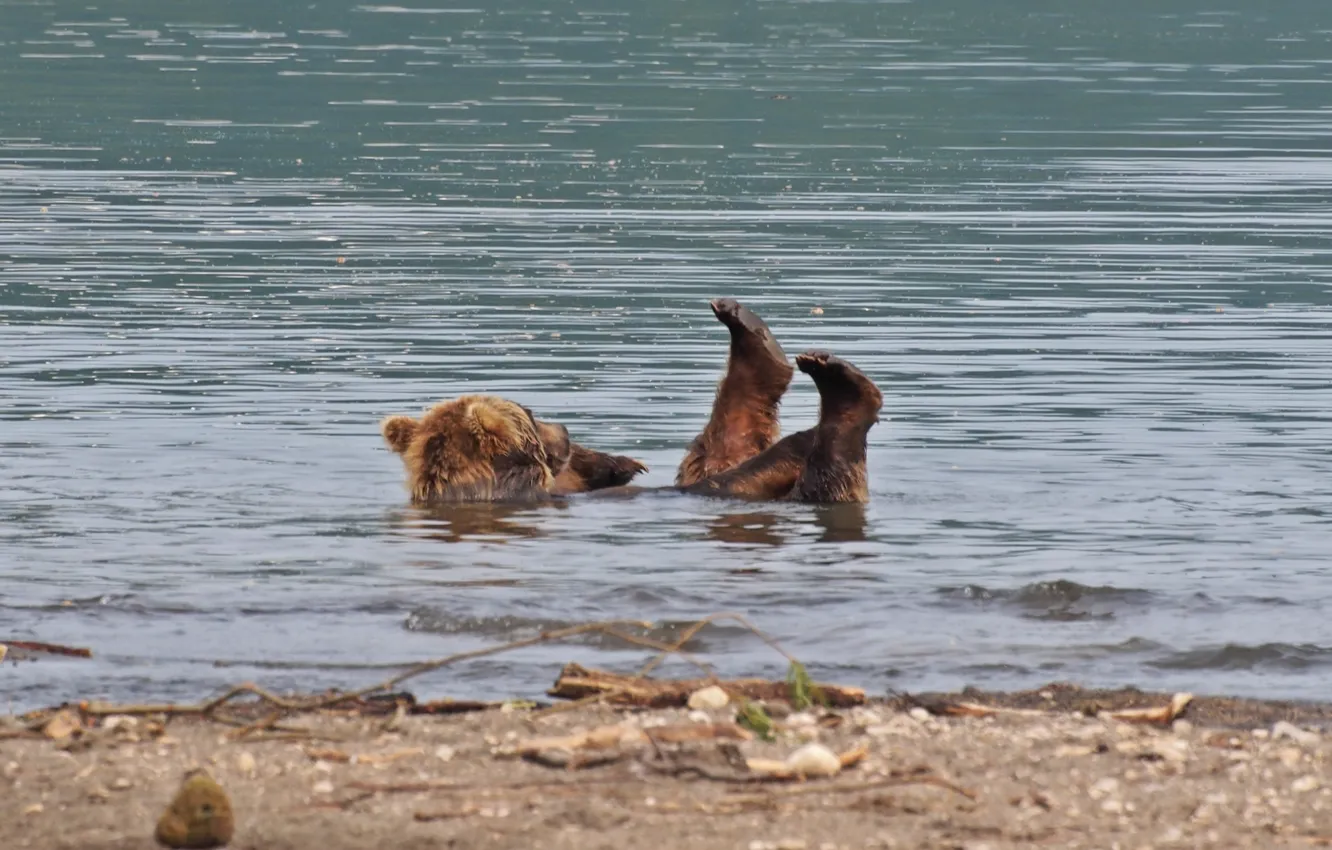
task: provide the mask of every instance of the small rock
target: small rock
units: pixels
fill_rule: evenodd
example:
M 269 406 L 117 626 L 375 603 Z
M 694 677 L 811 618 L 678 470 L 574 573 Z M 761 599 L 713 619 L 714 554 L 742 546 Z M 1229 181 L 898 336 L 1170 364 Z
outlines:
M 787 766 L 798 773 L 807 776 L 832 776 L 841 771 L 841 763 L 837 755 L 825 746 L 817 743 L 811 743 L 799 748 L 788 757 L 786 761 Z
M 1190 721 L 1181 718 L 1175 720 L 1172 724 L 1172 729 L 1176 735 L 1185 736 L 1192 734 L 1194 730 L 1194 726 Z
M 771 842 L 756 839 L 749 842 L 748 846 L 748 850 L 775 850 L 776 845 Z
M 1107 796 L 1116 792 L 1119 788 L 1119 781 L 1113 777 L 1104 777 L 1096 782 L 1090 787 L 1088 792 L 1090 796 L 1096 799 Z
M 712 723 L 712 717 L 704 711 L 698 710 L 692 710 L 687 713 L 687 718 L 690 722 L 702 724 L 708 724 Z
M 25 815 L 33 815 L 42 813 L 44 810 L 44 805 L 41 803 L 34 803 L 27 806 L 22 810 Z
M 1276 755 L 1283 765 L 1293 768 L 1301 762 L 1303 758 L 1303 751 L 1297 747 L 1284 747 L 1277 751 Z
M 170 848 L 211 848 L 225 845 L 231 839 L 234 828 L 234 819 L 229 799 L 221 787 L 204 771 L 192 771 L 187 773 L 177 793 L 157 823 L 154 837 L 161 844 Z
M 851 720 L 853 724 L 863 727 L 870 727 L 883 723 L 883 717 L 879 712 L 862 707 L 854 707 L 851 711 Z
M 456 756 L 456 749 L 448 745 L 444 744 L 437 747 L 434 752 L 435 757 L 445 762 L 451 761 Z
M 88 797 L 90 801 L 97 802 L 104 802 L 110 799 L 111 795 L 110 791 L 105 787 L 100 785 L 96 785 L 88 791 Z
M 1321 786 L 1321 781 L 1319 777 L 1315 775 L 1306 775 L 1295 780 L 1291 785 L 1292 792 L 1299 793 L 1304 793 L 1315 790 Z
M 721 709 L 728 705 L 730 701 L 729 695 L 721 687 L 713 685 L 699 689 L 691 694 L 688 699 L 688 708 L 696 710 L 702 710 Z
M 43 734 L 53 740 L 62 740 L 82 730 L 82 725 L 78 718 L 69 709 L 62 709 L 50 718 L 43 727 Z
M 257 763 L 255 757 L 249 751 L 243 751 L 237 757 L 237 768 L 243 774 L 249 777 L 254 776 L 257 770 Z
M 138 719 L 132 716 L 126 715 L 109 715 L 101 721 L 102 728 L 107 731 L 114 731 L 119 729 L 132 730 L 136 728 L 139 724 Z
M 919 706 L 911 708 L 907 714 L 913 719 L 920 723 L 924 723 L 930 720 L 932 716 L 928 710 Z
M 818 722 L 817 718 L 812 714 L 808 712 L 798 712 L 790 715 L 784 722 L 786 726 L 793 728 L 800 728 L 816 726 Z
M 1303 729 L 1286 721 L 1278 721 L 1273 725 L 1271 734 L 1273 739 L 1287 738 L 1305 746 L 1317 744 L 1320 739 L 1319 735 L 1312 731 Z
M 316 782 L 312 787 L 312 791 L 317 794 L 329 794 L 333 792 L 334 788 L 333 783 L 329 780 L 325 779 Z
M 806 850 L 807 846 L 806 840 L 795 838 L 780 839 L 776 844 L 776 850 Z
M 110 789 L 119 791 L 131 789 L 133 784 L 127 777 L 116 777 L 110 784 Z

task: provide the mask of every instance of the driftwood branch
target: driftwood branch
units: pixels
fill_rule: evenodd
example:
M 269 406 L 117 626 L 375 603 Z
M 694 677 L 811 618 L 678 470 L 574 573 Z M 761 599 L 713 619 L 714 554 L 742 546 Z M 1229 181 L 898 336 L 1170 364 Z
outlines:
M 715 684 L 734 697 L 765 701 L 789 701 L 791 687 L 785 682 L 757 679 L 718 680 L 714 679 L 660 680 L 618 674 L 569 664 L 561 672 L 553 688 L 547 692 L 551 696 L 570 699 L 583 699 L 601 695 L 608 704 L 655 708 L 683 706 L 687 704 L 690 694 L 701 688 Z M 847 707 L 865 704 L 866 696 L 862 689 L 819 683 L 818 687 L 831 707 Z

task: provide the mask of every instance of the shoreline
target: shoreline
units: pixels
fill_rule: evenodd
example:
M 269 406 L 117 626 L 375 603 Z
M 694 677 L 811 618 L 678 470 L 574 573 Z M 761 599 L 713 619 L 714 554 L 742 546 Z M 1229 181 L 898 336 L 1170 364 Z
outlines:
M 454 713 L 417 713 L 402 700 L 364 709 L 275 712 L 262 701 L 234 702 L 226 723 L 204 716 L 85 714 L 73 706 L 0 719 L 0 847 L 154 848 L 153 829 L 188 769 L 203 768 L 227 791 L 235 815 L 235 848 L 494 847 L 722 847 L 743 850 L 838 850 L 842 848 L 953 847 L 971 850 L 1029 847 L 1332 847 L 1332 779 L 1324 780 L 1332 753 L 1332 704 L 1082 688 L 1058 682 L 1032 691 L 902 695 L 870 699 L 861 705 L 793 711 L 769 699 L 775 739 L 768 741 L 736 725 L 737 706 L 637 708 L 572 701 L 534 710 L 529 704 L 421 703 L 414 708 L 453 705 Z M 834 776 L 793 778 L 775 773 L 795 752 L 813 742 L 847 762 Z M 77 728 L 51 726 L 62 717 Z

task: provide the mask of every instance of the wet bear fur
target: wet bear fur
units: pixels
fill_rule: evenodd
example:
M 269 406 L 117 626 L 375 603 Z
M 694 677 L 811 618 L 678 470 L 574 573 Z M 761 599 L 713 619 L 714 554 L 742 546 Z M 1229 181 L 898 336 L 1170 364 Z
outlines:
M 381 423 L 381 432 L 388 446 L 403 459 L 412 500 L 416 504 L 491 501 L 524 501 L 624 484 L 647 468 L 632 458 L 608 455 L 571 442 L 566 427 L 536 419 L 528 408 L 506 399 L 487 395 L 468 395 L 436 404 L 417 419 L 402 415 L 386 417 Z
M 779 410 L 780 402 L 792 379 L 794 371 L 780 345 L 762 320 L 745 306 L 730 298 L 719 298 L 709 303 L 715 316 L 729 330 L 730 342 L 726 368 L 717 389 L 709 421 L 689 445 L 677 471 L 675 486 L 686 487 L 733 468 L 771 447 L 780 437 Z

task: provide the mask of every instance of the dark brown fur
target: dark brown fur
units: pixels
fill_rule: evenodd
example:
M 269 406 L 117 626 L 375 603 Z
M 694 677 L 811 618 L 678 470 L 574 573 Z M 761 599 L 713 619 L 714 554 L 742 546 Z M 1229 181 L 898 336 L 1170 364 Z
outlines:
M 680 489 L 690 494 L 734 497 L 764 500 L 778 500 L 788 498 L 800 478 L 808 455 L 815 442 L 815 429 L 808 429 L 783 438 L 759 454 L 732 468 Z
M 785 499 L 814 503 L 866 502 L 869 494 L 866 468 L 867 432 L 877 422 L 883 396 L 871 380 L 853 365 L 825 352 L 813 351 L 797 356 L 797 366 L 812 377 L 820 393 L 820 422 L 813 428 L 787 436 L 758 455 L 729 470 L 680 489 L 693 494 L 772 500 Z
M 557 475 L 552 490 L 558 494 L 578 493 L 625 485 L 638 474 L 648 469 L 643 463 L 626 456 L 616 456 L 583 447 L 577 444 L 571 444 L 571 452 L 568 462 Z
M 676 486 L 686 487 L 732 468 L 757 455 L 774 444 L 780 435 L 778 416 L 780 401 L 795 373 L 779 344 L 761 319 L 734 299 L 722 298 L 710 302 L 714 314 L 729 329 L 731 340 L 726 370 L 718 387 L 709 421 L 689 446 L 677 472 Z
M 794 500 L 816 503 L 867 502 L 869 497 L 867 470 L 867 433 L 876 422 L 882 405 L 882 394 L 869 378 L 854 366 L 826 352 L 815 351 L 799 355 L 796 359 L 800 370 L 811 375 L 820 393 L 820 415 L 813 442 L 791 496 Z

